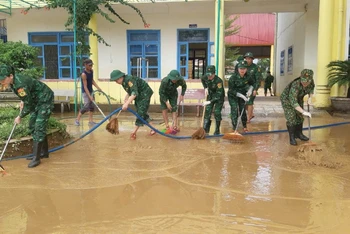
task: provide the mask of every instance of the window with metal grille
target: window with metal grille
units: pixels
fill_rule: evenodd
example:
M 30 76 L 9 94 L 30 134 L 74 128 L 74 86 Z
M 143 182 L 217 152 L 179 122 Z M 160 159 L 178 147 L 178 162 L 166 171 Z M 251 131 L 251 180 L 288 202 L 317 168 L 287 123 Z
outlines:
M 127 30 L 128 56 L 128 74 L 142 78 L 148 79 L 149 78 L 160 78 L 160 30 Z
M 29 45 L 39 48 L 39 52 L 38 56 L 37 61 L 38 66 L 42 66 L 44 69 L 44 74 L 43 78 L 48 79 L 74 79 L 73 74 L 73 51 L 74 39 L 73 32 L 28 32 L 29 40 Z M 79 77 L 83 69 L 82 64 L 84 59 L 88 58 L 88 55 L 82 54 L 77 54 L 77 62 L 76 60 L 77 68 L 77 74 Z M 88 45 L 88 36 L 86 36 L 86 42 Z

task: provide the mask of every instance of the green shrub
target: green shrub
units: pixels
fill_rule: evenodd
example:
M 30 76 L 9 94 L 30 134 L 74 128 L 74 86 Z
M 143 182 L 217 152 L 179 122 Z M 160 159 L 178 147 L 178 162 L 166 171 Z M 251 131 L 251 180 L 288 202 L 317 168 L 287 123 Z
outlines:
M 1 108 L 0 111 L 0 141 L 5 141 L 8 139 L 9 135 L 10 134 L 14 124 L 14 119 L 18 116 L 19 112 L 19 110 L 12 108 Z M 21 124 L 17 125 L 12 137 L 18 139 L 22 137 L 28 136 L 32 135 L 31 134 L 28 127 L 29 123 L 29 119 L 30 117 L 29 115 L 22 119 Z M 59 121 L 52 117 L 51 116 L 48 122 L 48 130 L 53 129 L 57 129 L 61 132 L 65 132 L 67 126 L 63 123 L 59 122 Z

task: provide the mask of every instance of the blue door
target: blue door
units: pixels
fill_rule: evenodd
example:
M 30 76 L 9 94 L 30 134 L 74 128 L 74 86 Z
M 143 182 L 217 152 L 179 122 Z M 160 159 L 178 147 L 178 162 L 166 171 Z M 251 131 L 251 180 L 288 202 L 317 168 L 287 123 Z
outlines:
M 178 69 L 181 75 L 182 76 L 187 79 L 188 77 L 188 65 L 189 49 L 188 42 L 179 42 L 178 45 Z

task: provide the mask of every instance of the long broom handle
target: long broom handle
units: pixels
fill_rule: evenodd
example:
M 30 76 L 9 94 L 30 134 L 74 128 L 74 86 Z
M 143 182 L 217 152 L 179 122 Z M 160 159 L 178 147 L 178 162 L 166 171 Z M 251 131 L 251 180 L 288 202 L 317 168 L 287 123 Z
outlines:
M 203 110 L 201 122 L 201 127 L 203 127 L 205 114 L 206 110 L 206 106 L 203 106 Z
M 116 118 L 118 118 L 119 114 L 123 111 L 121 110 L 120 110 L 117 115 Z
M 14 131 L 17 124 L 15 122 L 14 125 L 9 136 L 4 148 L 0 157 L 0 163 L 2 159 L 6 150 L 10 140 L 12 137 Z M 21 109 L 20 110 L 19 116 L 22 112 L 23 108 Z
M 96 103 L 95 101 L 92 101 L 97 108 L 103 116 L 105 118 L 107 117 L 105 115 Z
M 245 111 L 246 102 L 245 101 L 241 114 L 239 114 L 239 103 L 237 107 L 239 117 L 238 115 L 238 118 L 237 125 L 235 131 L 236 133 L 238 129 L 238 125 L 239 126 L 244 110 Z
M 309 125 L 311 125 L 310 121 L 311 123 L 310 118 L 309 116 L 308 119 L 308 126 L 309 140 L 311 140 L 311 126 Z M 307 104 L 307 108 L 308 112 L 310 112 L 310 108 L 309 104 Z
M 14 125 L 10 134 L 3 150 L 1 155 L 0 160 L 1 161 L 3 157 L 7 147 L 14 131 L 17 124 L 15 122 Z

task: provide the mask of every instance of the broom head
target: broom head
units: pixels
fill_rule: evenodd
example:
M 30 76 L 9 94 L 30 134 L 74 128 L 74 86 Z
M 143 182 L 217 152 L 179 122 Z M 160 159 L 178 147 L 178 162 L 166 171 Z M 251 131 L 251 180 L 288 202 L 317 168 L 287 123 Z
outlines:
M 244 141 L 244 137 L 239 133 L 236 131 L 232 133 L 225 133 L 222 138 L 228 140 L 230 140 L 236 142 L 242 142 Z
M 3 166 L 0 164 L 0 172 L 3 176 L 7 174 Z
M 112 134 L 117 135 L 115 134 L 119 134 L 119 126 L 118 119 L 116 117 L 112 117 L 106 127 L 106 130 Z
M 199 128 L 199 129 L 195 131 L 192 135 L 192 139 L 205 139 L 206 132 L 205 132 L 204 128 Z

